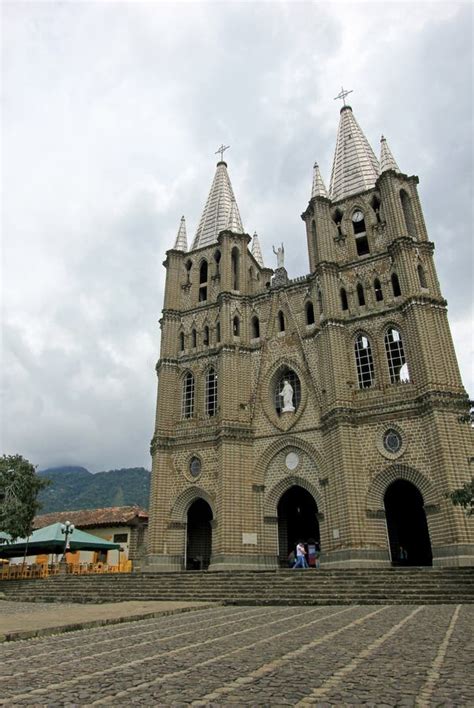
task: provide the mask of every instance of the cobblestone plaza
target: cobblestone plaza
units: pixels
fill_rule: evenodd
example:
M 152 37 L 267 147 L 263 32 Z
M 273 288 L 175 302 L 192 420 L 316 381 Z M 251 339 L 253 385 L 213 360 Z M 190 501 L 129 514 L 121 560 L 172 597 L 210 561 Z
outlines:
M 197 706 L 242 705 L 276 706 L 283 705 L 458 706 L 474 705 L 472 628 L 474 624 L 474 605 L 404 606 L 352 606 L 322 607 L 216 607 L 177 615 L 70 633 L 39 639 L 6 643 L 0 646 L 1 705 L 120 705 L 193 705 Z

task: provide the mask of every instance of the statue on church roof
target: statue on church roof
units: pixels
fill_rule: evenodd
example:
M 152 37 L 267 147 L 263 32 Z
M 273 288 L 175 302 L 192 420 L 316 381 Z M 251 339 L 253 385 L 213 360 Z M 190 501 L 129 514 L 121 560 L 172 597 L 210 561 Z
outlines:
M 274 246 L 272 246 L 274 254 L 277 256 L 277 267 L 279 268 L 283 268 L 284 266 L 284 246 L 282 242 L 281 245 L 276 251 Z

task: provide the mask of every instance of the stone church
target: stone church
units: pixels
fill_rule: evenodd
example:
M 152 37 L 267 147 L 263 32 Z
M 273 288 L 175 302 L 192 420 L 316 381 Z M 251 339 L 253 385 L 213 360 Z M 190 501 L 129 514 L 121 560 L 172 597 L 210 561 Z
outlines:
M 265 267 L 257 234 L 250 236 L 244 229 L 222 152 L 195 237 L 189 249 L 183 216 L 174 246 L 165 256 L 166 282 L 161 327 L 157 413 L 151 448 L 153 458 L 147 569 L 151 571 L 190 569 L 229 570 L 268 570 L 287 565 L 288 556 L 299 540 L 321 543 L 323 567 L 384 567 L 394 564 L 450 566 L 474 564 L 474 541 L 469 519 L 445 497 L 471 477 L 473 460 L 468 398 L 461 381 L 447 318 L 447 304 L 441 293 L 417 189 L 418 177 L 403 174 L 383 136 L 378 160 L 348 104 L 341 109 L 329 191 L 316 163 L 309 202 L 303 213 L 310 273 L 290 280 L 284 266 L 284 243 L 276 248 L 277 269 Z

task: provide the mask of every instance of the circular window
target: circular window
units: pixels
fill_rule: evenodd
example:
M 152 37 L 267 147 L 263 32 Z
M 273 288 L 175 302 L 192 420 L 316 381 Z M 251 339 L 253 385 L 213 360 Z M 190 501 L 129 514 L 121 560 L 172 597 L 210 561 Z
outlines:
M 299 459 L 298 455 L 294 452 L 291 452 L 286 455 L 285 462 L 287 469 L 292 470 L 296 469 L 299 463 Z
M 194 456 L 190 459 L 189 468 L 190 473 L 193 478 L 197 478 L 201 473 L 201 461 L 198 457 Z
M 396 430 L 392 429 L 388 429 L 384 434 L 383 439 L 383 443 L 384 447 L 388 452 L 393 454 L 398 452 L 401 448 L 402 444 L 402 440 L 400 434 Z
M 276 411 L 279 416 L 283 413 L 293 413 L 297 411 L 301 401 L 301 386 L 299 378 L 293 370 L 286 368 L 279 373 L 276 381 L 274 393 L 274 403 Z

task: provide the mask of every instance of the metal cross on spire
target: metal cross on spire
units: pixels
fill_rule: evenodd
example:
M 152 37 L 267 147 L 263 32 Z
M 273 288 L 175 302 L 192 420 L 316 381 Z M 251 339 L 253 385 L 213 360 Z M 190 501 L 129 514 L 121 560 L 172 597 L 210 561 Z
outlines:
M 220 153 L 220 161 L 223 161 L 223 155 L 225 151 L 225 150 L 229 149 L 230 146 L 226 146 L 223 144 L 221 144 L 221 145 L 215 153 L 216 154 Z
M 335 100 L 342 99 L 343 101 L 343 105 L 346 106 L 345 97 L 352 92 L 354 91 L 352 90 L 344 90 L 342 86 L 341 88 L 341 92 L 333 99 Z

